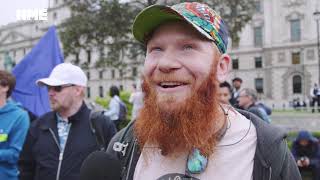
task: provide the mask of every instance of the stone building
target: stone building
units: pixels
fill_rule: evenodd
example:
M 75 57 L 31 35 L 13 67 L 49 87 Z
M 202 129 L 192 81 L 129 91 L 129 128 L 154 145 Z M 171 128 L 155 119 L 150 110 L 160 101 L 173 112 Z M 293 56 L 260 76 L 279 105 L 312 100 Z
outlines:
M 232 70 L 229 79 L 236 77 L 240 77 L 244 80 L 243 87 L 255 88 L 259 93 L 259 98 L 275 108 L 289 107 L 289 102 L 296 98 L 303 100 L 308 101 L 310 89 L 314 83 L 318 82 L 319 65 L 317 49 L 317 39 L 316 22 L 313 16 L 313 12 L 320 9 L 320 4 L 319 0 L 256 0 L 256 12 L 250 22 L 245 26 L 240 35 L 240 41 L 237 45 L 231 43 L 228 51 L 232 59 Z M 5 68 L 3 67 L 6 51 L 17 64 L 24 56 L 37 42 L 41 36 L 45 33 L 50 25 L 55 24 L 59 27 L 62 21 L 70 16 L 71 13 L 68 4 L 68 0 L 49 0 L 48 21 L 43 22 L 35 21 L 19 22 L 6 25 L 0 27 L 0 68 Z M 97 59 L 97 52 L 93 51 L 81 51 L 78 57 L 69 57 L 64 61 L 72 61 L 77 58 L 82 62 L 87 62 L 88 66 L 86 70 L 89 80 L 89 86 L 87 90 L 88 98 L 93 99 L 98 96 L 103 97 L 106 93 L 111 85 L 116 85 L 121 86 L 125 89 L 129 89 L 132 83 L 139 81 L 139 74 L 142 68 L 142 63 L 138 64 L 134 64 L 127 69 L 121 70 L 110 68 L 95 68 L 94 63 Z
M 232 72 L 230 78 L 240 77 L 244 80 L 243 87 L 255 88 L 259 93 L 260 98 L 276 108 L 288 107 L 290 102 L 294 99 L 298 98 L 308 102 L 311 87 L 318 82 L 319 64 L 317 49 L 317 35 L 316 22 L 312 14 L 317 10 L 320 10 L 320 2 L 317 0 L 262 0 L 256 2 L 256 12 L 249 24 L 243 29 L 238 47 L 233 47 L 229 53 L 232 58 Z

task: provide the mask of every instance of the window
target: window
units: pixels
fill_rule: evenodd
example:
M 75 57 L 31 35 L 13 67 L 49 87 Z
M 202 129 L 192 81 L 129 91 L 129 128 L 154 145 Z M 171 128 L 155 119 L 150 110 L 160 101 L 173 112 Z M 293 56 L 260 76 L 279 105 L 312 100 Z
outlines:
M 262 1 L 259 0 L 255 1 L 255 10 L 257 13 L 261 13 L 262 11 L 261 2 Z
M 102 97 L 100 98 L 104 97 L 104 91 L 103 86 L 99 86 L 99 97 Z
M 285 62 L 285 53 L 284 52 L 280 52 L 279 54 L 278 52 L 278 62 Z
M 12 34 L 11 36 L 12 40 L 16 40 L 17 36 L 16 34 Z
M 262 37 L 263 39 L 262 34 L 262 28 L 261 26 L 259 27 L 255 27 L 254 30 L 254 46 L 259 47 L 263 46 L 262 45 Z
M 232 59 L 232 69 L 239 69 L 239 60 L 237 59 Z
M 302 80 L 301 76 L 297 75 L 296 75 L 294 76 L 293 77 L 293 93 L 302 93 Z
M 300 64 L 300 52 L 295 52 L 293 53 L 292 54 L 292 64 Z
M 113 80 L 115 77 L 115 70 L 113 69 L 111 71 L 112 75 L 111 76 Z
M 53 19 L 56 20 L 57 18 L 57 13 L 55 11 L 53 14 Z
M 293 42 L 302 40 L 301 39 L 301 33 L 300 20 L 298 19 L 294 20 L 291 20 L 290 23 L 291 37 L 291 41 Z
M 263 88 L 263 78 L 256 78 L 255 81 L 255 88 L 258 93 L 263 93 L 264 89 Z
M 132 69 L 132 77 L 136 77 L 137 75 L 137 69 L 138 68 L 134 67 Z
M 307 59 L 310 60 L 314 60 L 315 58 L 315 53 L 313 49 L 309 49 L 308 51 L 307 49 Z
M 262 57 L 256 57 L 254 58 L 255 60 L 255 68 L 262 68 Z
M 120 78 L 123 78 L 123 73 L 122 69 L 119 69 L 119 72 Z
M 87 79 L 90 80 L 90 72 L 87 72 Z
M 80 62 L 79 53 L 76 53 L 75 56 L 75 64 L 78 64 Z
M 99 71 L 99 79 L 103 79 L 103 71 L 101 71 L 103 70 Z
M 89 65 L 91 62 L 91 51 L 89 50 L 87 50 L 87 61 Z
M 87 87 L 87 98 L 90 98 L 91 96 L 90 87 Z

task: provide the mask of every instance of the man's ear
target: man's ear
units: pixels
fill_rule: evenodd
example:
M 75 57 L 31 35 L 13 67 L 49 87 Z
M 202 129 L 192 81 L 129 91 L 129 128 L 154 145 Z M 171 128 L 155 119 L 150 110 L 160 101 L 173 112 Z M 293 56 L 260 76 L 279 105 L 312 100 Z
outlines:
M 75 87 L 76 91 L 76 95 L 81 95 L 84 90 L 84 88 L 79 86 L 77 86 Z
M 230 62 L 231 62 L 230 57 L 228 54 L 222 54 L 219 59 L 219 60 L 217 64 L 217 80 L 220 82 L 222 82 L 226 80 L 229 72 Z

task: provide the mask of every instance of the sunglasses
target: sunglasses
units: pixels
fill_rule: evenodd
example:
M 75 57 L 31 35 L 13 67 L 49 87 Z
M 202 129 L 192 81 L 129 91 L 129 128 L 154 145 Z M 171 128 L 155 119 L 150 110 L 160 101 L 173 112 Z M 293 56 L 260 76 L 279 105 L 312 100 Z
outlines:
M 72 84 L 68 84 L 68 85 L 54 86 L 47 86 L 47 89 L 50 90 L 51 89 L 56 92 L 60 92 L 65 88 L 70 87 L 75 85 Z

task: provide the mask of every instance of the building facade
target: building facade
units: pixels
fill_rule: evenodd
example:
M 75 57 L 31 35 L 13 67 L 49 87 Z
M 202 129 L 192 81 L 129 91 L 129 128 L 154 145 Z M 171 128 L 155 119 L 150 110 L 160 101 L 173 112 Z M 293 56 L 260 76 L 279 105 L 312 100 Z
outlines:
M 317 0 L 261 0 L 256 2 L 256 11 L 250 23 L 243 29 L 238 47 L 234 46 L 229 53 L 232 59 L 232 72 L 230 78 L 239 77 L 243 78 L 243 87 L 255 88 L 259 93 L 259 98 L 265 101 L 271 106 L 275 108 L 280 108 L 288 107 L 294 99 L 299 99 L 308 103 L 310 96 L 310 91 L 314 83 L 318 83 L 319 64 L 317 48 L 317 33 L 316 22 L 312 14 L 317 10 L 320 10 L 320 2 Z
M 240 34 L 240 41 L 237 45 L 231 43 L 228 52 L 232 59 L 231 72 L 229 81 L 235 77 L 239 77 L 243 79 L 243 87 L 255 88 L 259 93 L 259 98 L 274 108 L 281 108 L 290 106 L 290 102 L 294 99 L 298 98 L 308 102 L 310 89 L 314 83 L 318 83 L 319 64 L 317 48 L 317 35 L 316 22 L 313 16 L 313 12 L 320 9 L 320 4 L 319 0 L 256 0 L 256 12 L 250 22 L 245 26 Z M 68 0 L 49 0 L 48 21 L 43 22 L 35 21 L 19 22 L 0 27 L 0 68 L 4 68 L 6 53 L 17 63 L 26 55 L 52 24 L 59 26 L 66 18 L 70 17 L 70 12 Z M 94 65 L 98 57 L 98 53 L 94 50 L 90 51 L 83 51 L 76 57 L 68 57 L 65 61 L 72 61 L 76 58 L 81 62 L 87 62 L 86 72 L 89 79 L 89 85 L 87 91 L 87 97 L 92 100 L 99 96 L 104 97 L 110 86 L 113 85 L 121 86 L 125 89 L 129 89 L 132 83 L 138 82 L 142 68 L 142 63 L 138 64 L 134 64 L 126 69 L 122 70 L 110 68 L 96 68 Z

